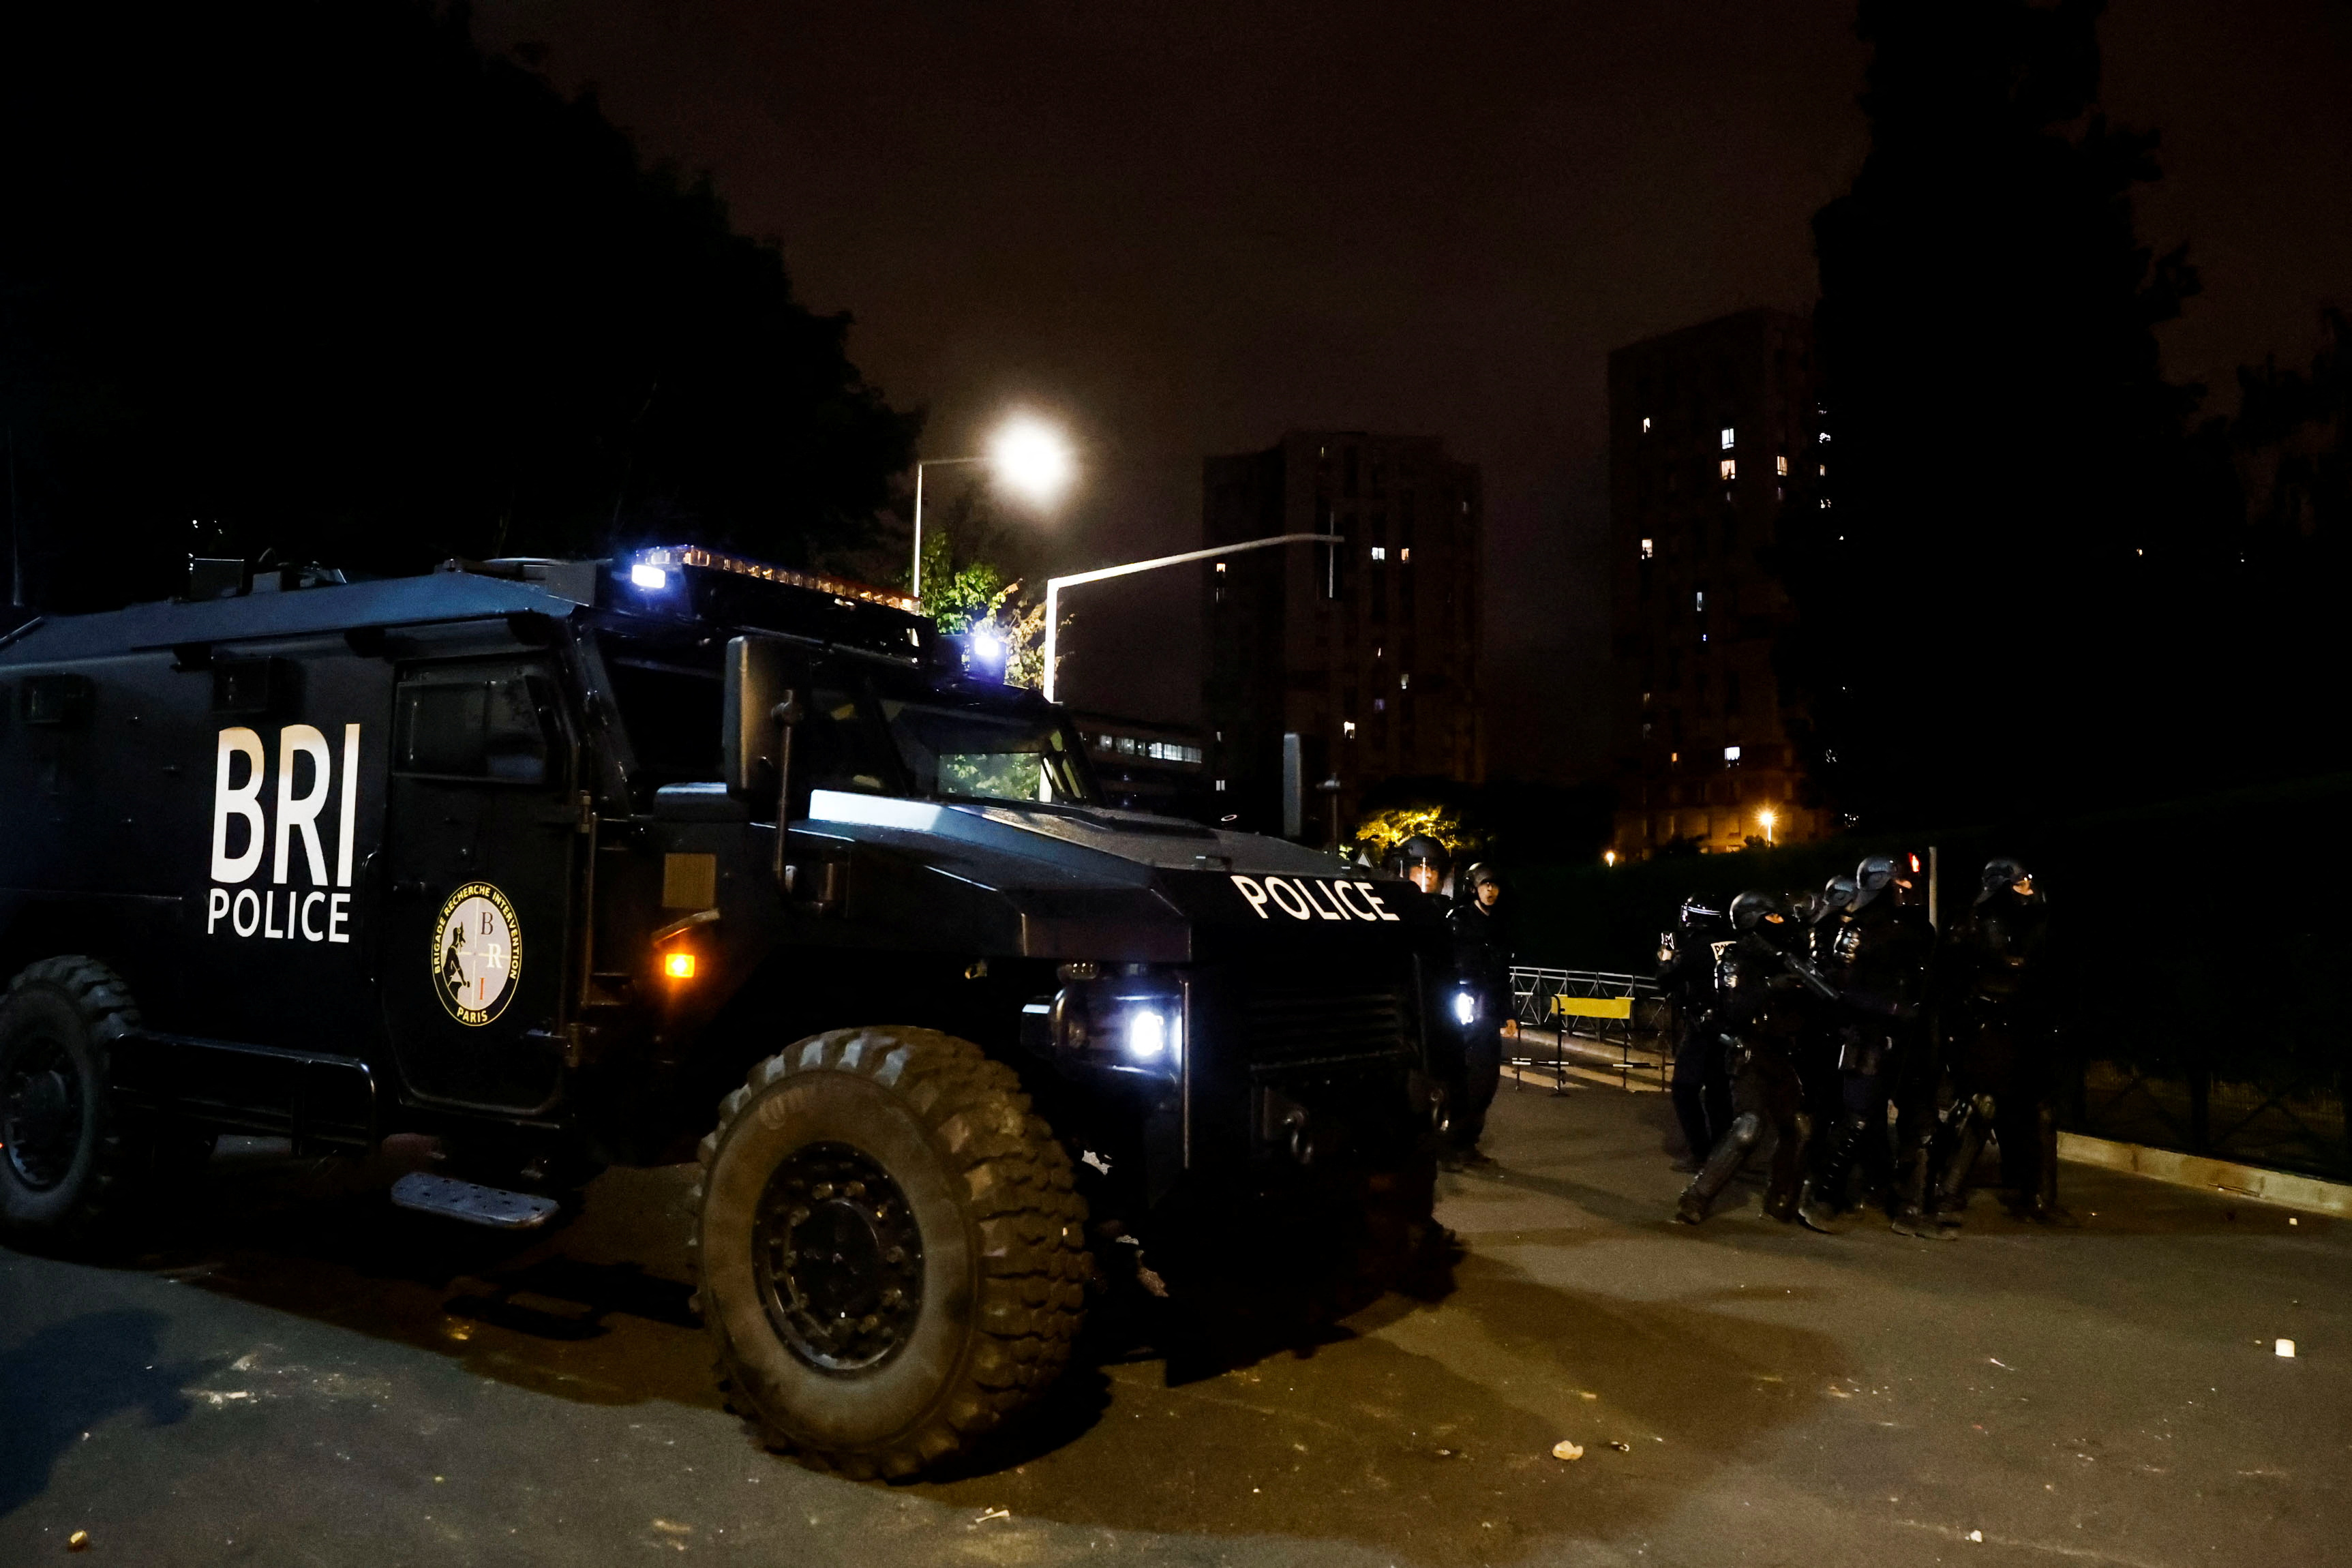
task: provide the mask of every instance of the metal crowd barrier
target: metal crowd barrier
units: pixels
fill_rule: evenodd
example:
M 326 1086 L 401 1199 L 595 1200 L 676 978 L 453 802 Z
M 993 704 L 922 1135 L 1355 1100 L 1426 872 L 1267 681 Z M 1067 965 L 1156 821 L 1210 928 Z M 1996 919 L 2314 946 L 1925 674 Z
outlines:
M 1666 1052 L 1663 1047 L 1666 1004 L 1649 979 L 1627 973 L 1515 966 L 1510 970 L 1517 1037 L 1506 1043 L 1505 1064 L 1521 1087 L 1533 1076 L 1549 1078 L 1554 1092 L 1562 1092 L 1571 1077 L 1611 1080 L 1628 1089 L 1663 1089 L 1667 1082 Z

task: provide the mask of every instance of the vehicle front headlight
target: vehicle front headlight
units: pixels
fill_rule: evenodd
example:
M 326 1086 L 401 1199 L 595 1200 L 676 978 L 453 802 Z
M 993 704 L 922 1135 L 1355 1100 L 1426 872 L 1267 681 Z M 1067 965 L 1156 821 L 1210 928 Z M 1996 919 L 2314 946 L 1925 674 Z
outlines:
M 1479 1001 L 1475 992 L 1465 988 L 1456 991 L 1453 999 L 1453 1012 L 1457 1024 L 1465 1028 L 1475 1024 L 1479 1016 Z
M 1052 1036 L 1057 1053 L 1117 1070 L 1174 1076 L 1182 1066 L 1184 1005 L 1181 986 L 1173 977 L 1141 965 L 1127 966 L 1125 973 L 1086 973 L 1095 966 L 1072 966 L 1065 973 L 1066 984 L 1052 1004 Z

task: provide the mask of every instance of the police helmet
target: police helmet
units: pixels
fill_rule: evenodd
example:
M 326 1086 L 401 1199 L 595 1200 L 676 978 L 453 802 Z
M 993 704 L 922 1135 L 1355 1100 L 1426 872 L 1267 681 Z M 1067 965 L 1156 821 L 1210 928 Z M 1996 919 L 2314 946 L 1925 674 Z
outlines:
M 1990 860 L 1983 868 L 1978 902 L 1981 902 L 2006 889 L 2012 889 L 2021 882 L 2032 888 L 2032 873 L 2021 862 L 2011 858 L 2000 857 Z M 2039 899 L 2038 890 L 2032 890 L 2023 896 Z
M 1424 863 L 1444 866 L 1449 858 L 1444 846 L 1433 837 L 1423 834 L 1416 834 L 1405 839 L 1399 847 L 1399 859 L 1408 866 Z
M 1824 918 L 1853 907 L 1858 892 L 1856 879 L 1848 875 L 1841 874 L 1830 878 L 1824 885 L 1820 897 Z
M 1800 924 L 1810 925 L 1819 920 L 1824 907 L 1819 894 L 1801 890 L 1790 894 L 1786 900 L 1790 918 Z
M 1726 912 L 1717 900 L 1696 893 L 1683 900 L 1679 913 L 1679 924 L 1685 928 L 1717 925 L 1726 921 Z
M 1729 918 L 1735 930 L 1741 932 L 1786 926 L 1787 910 L 1781 900 L 1768 891 L 1751 890 L 1738 895 L 1730 905 Z
M 1864 858 L 1858 864 L 1854 876 L 1856 892 L 1850 908 L 1857 911 L 1866 907 L 1895 882 L 1898 875 L 1896 859 L 1888 856 L 1872 856 Z
M 1493 868 L 1482 861 L 1472 865 L 1460 874 L 1457 884 L 1465 889 L 1474 890 L 1482 884 L 1492 884 L 1499 889 L 1502 884 L 1500 877 Z

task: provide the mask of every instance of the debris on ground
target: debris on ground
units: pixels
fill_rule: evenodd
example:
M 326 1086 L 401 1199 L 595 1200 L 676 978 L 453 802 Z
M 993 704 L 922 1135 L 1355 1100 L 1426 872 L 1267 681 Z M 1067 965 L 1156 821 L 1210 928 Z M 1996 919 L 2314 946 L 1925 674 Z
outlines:
M 68 1552 L 79 1552 L 88 1550 L 89 1543 L 89 1537 L 87 1530 L 77 1530 L 70 1534 L 67 1542 Z
M 1971 1530 L 1967 1536 L 1969 1542 L 1981 1543 L 1983 1540 L 1981 1530 Z
M 2275 1354 L 2282 1358 L 2293 1359 L 2295 1355 L 2295 1344 L 2292 1339 L 2281 1338 L 2275 1341 Z
M 1011 1517 L 1009 1510 L 1004 1508 L 993 1508 L 984 1511 L 972 1521 L 974 1525 Z
M 1554 1446 L 1551 1452 L 1555 1458 L 1567 1461 L 1580 1460 L 1583 1456 L 1584 1451 L 1582 1447 L 1571 1441 L 1564 1439 Z
M 1610 1440 L 1607 1446 L 1612 1448 L 1621 1452 L 1631 1452 L 1631 1445 L 1627 1442 L 1617 1440 Z

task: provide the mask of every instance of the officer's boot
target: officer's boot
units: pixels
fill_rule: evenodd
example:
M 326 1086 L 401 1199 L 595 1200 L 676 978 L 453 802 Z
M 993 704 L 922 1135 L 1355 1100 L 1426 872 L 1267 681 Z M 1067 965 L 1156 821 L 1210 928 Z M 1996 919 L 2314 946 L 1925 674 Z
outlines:
M 1867 1127 L 1864 1118 L 1850 1115 L 1841 1118 L 1830 1137 L 1818 1170 L 1807 1180 L 1797 1207 L 1797 1215 L 1808 1228 L 1825 1234 L 1839 1234 L 1832 1221 L 1843 1209 L 1847 1185 Z
M 1906 1153 L 1895 1173 L 1894 1209 L 1890 1224 L 1894 1233 L 1908 1237 L 1957 1240 L 1957 1231 L 1936 1225 L 1926 1213 L 1927 1186 L 1930 1158 L 1928 1150 L 1923 1147 Z
M 1784 1132 L 1775 1152 L 1763 1208 L 1768 1216 L 1786 1224 L 1796 1217 L 1805 1152 L 1812 1135 L 1812 1120 L 1809 1113 L 1799 1111 Z
M 1945 1152 L 1935 1194 L 1935 1219 L 1939 1226 L 1956 1228 L 1962 1224 L 1972 1190 L 1973 1173 L 1980 1159 L 1988 1133 L 1994 1121 L 1996 1107 L 1992 1095 L 1980 1093 L 1958 1101 L 1948 1127 Z
M 1761 1119 L 1755 1112 L 1743 1112 L 1734 1119 L 1732 1126 L 1681 1195 L 1675 1216 L 1678 1222 L 1696 1226 L 1707 1218 L 1712 1204 L 1742 1167 L 1761 1134 Z
M 2056 1201 L 2056 1130 L 2054 1108 L 2045 1102 L 2037 1107 L 2037 1143 L 2033 1186 L 2020 1216 L 2032 1222 L 2053 1226 L 2071 1228 L 2080 1226 L 2079 1219 Z

